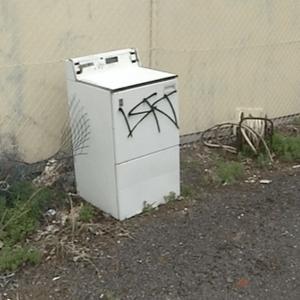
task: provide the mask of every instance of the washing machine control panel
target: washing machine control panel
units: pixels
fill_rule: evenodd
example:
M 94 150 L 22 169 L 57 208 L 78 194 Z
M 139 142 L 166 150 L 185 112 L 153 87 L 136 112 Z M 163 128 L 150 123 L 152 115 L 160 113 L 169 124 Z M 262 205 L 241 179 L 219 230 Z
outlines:
M 88 56 L 71 59 L 73 66 L 74 72 L 78 80 L 83 73 L 92 72 L 98 72 L 105 71 L 117 68 L 124 68 L 135 67 L 139 66 L 139 60 L 136 49 L 124 49 L 126 50 L 115 51 Z

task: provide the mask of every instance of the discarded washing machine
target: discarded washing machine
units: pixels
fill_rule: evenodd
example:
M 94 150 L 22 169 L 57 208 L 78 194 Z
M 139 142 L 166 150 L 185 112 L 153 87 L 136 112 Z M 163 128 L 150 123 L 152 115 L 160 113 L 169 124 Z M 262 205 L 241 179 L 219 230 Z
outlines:
M 85 154 L 74 156 L 75 173 L 78 194 L 86 200 L 117 219 L 122 220 L 142 212 L 145 207 L 154 207 L 165 202 L 165 196 L 172 192 L 179 196 L 180 190 L 179 141 L 177 75 L 141 67 L 136 49 L 126 49 L 89 56 L 70 59 L 66 61 L 68 95 L 69 103 L 76 100 L 84 110 L 89 119 L 89 137 Z M 74 128 L 73 133 L 73 145 L 77 143 L 78 137 L 74 138 Z M 75 113 L 70 110 L 70 118 Z

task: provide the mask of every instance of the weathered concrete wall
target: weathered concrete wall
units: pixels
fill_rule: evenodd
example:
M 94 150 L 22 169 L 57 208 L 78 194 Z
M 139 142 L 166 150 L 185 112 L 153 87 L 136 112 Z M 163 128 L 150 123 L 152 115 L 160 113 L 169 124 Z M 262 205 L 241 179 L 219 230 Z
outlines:
M 155 19 L 153 38 L 155 42 L 152 56 L 154 66 L 180 74 L 181 116 L 181 134 L 200 131 L 217 123 L 235 119 L 236 107 L 255 107 L 262 108 L 270 117 L 279 116 L 300 112 L 300 1 L 288 0 L 253 0 L 249 1 L 235 0 L 158 0 L 153 13 Z
M 59 146 L 61 130 L 66 118 L 66 92 L 63 59 L 71 57 L 82 56 L 107 50 L 131 47 L 138 47 L 143 61 L 147 66 L 149 55 L 150 13 L 150 1 L 146 0 L 42 0 L 0 0 L 0 144 L 1 150 L 16 151 L 24 158 L 30 161 L 41 159 L 53 154 Z
M 2 151 L 6 148 L 10 151 L 15 150 L 26 160 L 33 161 L 49 156 L 59 147 L 61 129 L 66 117 L 66 92 L 63 59 L 70 57 L 80 56 L 107 50 L 134 47 L 139 49 L 144 64 L 178 73 L 180 77 L 181 117 L 181 133 L 185 134 L 202 130 L 216 123 L 234 119 L 237 107 L 261 107 L 270 117 L 300 112 L 300 2 L 293 0 L 254 0 L 250 1 L 226 0 L 81 0 L 0 0 L 0 146 Z

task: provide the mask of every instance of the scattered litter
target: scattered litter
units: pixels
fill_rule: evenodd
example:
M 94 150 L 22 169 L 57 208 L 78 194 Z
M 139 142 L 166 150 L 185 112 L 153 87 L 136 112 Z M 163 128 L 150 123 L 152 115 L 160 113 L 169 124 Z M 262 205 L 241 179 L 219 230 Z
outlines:
M 0 239 L 0 250 L 3 248 L 4 244 Z
M 254 177 L 249 177 L 248 179 L 243 182 L 247 183 L 255 183 L 256 181 L 255 177 L 257 176 L 252 176 Z
M 50 233 L 52 234 L 56 233 L 60 230 L 59 227 L 56 226 L 51 224 L 52 225 L 48 225 L 46 228 L 46 233 Z
M 33 180 L 33 184 L 35 184 L 37 186 L 51 186 L 60 178 L 63 165 L 60 161 L 59 163 L 56 159 L 50 159 L 47 163 L 44 170 L 43 170 L 42 174 L 37 177 Z
M 69 217 L 68 213 L 64 212 L 60 212 L 59 216 L 60 214 L 60 218 L 61 224 L 63 226 L 65 226 L 66 223 Z
M 201 136 L 201 142 L 206 146 L 212 148 L 217 148 L 236 154 L 241 150 L 243 145 L 247 145 L 252 150 L 254 154 L 258 154 L 262 147 L 263 147 L 270 161 L 273 162 L 273 158 L 269 147 L 267 141 L 272 139 L 274 125 L 272 120 L 267 118 L 257 118 L 250 116 L 245 116 L 243 112 L 240 113 L 240 123 L 224 123 L 216 125 L 204 131 Z M 237 147 L 231 145 L 239 145 Z
M 56 210 L 54 209 L 49 209 L 46 213 L 45 215 L 51 217 L 52 217 L 56 215 Z
M 62 277 L 58 276 L 56 278 L 55 276 L 52 280 L 52 281 L 56 281 L 60 279 Z
M 296 169 L 300 168 L 300 165 L 295 165 L 291 168 Z
M 268 184 L 272 183 L 272 180 L 262 179 L 264 180 L 260 180 L 260 184 Z
M 5 275 L 1 275 L 0 278 L 0 288 L 4 288 L 12 279 L 15 275 L 15 273 L 10 273 L 12 274 Z M 7 294 L 5 293 L 3 293 L 3 296 L 7 296 Z M 1 298 L 1 293 L 0 295 L 0 300 Z

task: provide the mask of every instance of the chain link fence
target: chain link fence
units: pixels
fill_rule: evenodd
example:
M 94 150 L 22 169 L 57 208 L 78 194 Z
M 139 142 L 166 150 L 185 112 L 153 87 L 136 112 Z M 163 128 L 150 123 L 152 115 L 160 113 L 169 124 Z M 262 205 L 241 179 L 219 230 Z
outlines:
M 296 114 L 300 112 L 300 59 L 298 54 L 300 47 L 300 5 L 292 1 L 187 1 L 156 1 L 154 16 L 156 23 L 153 34 L 154 46 L 153 51 L 153 66 L 179 73 L 181 108 L 181 134 L 186 137 L 182 140 L 189 140 L 192 134 L 200 132 L 219 123 L 238 121 L 240 111 L 247 113 L 275 118 Z
M 27 162 L 34 162 L 50 157 L 60 149 L 68 113 L 64 67 L 64 59 L 115 49 L 133 47 L 138 48 L 143 65 L 179 74 L 180 112 L 182 142 L 197 139 L 198 133 L 216 124 L 229 121 L 236 121 L 240 111 L 253 112 L 283 121 L 297 116 L 300 112 L 300 3 L 291 0 L 281 1 L 267 1 L 255 0 L 251 1 L 171 0 L 97 0 L 81 1 L 77 0 L 55 1 L 51 0 L 9 1 L 1 0 L 0 5 L 0 140 L 1 152 Z

